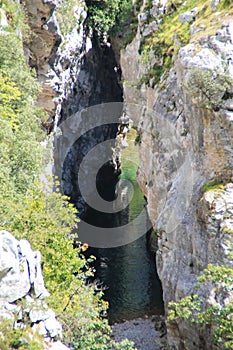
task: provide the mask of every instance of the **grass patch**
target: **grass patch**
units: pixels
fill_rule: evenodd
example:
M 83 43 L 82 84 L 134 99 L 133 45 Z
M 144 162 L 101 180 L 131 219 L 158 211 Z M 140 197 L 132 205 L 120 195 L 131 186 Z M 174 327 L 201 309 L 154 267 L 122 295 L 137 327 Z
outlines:
M 213 181 L 206 183 L 203 185 L 203 192 L 213 191 L 218 190 L 224 190 L 224 184 L 219 182 L 220 181 L 214 180 Z
M 176 54 L 182 46 L 184 46 L 191 42 L 197 41 L 200 37 L 214 35 L 217 29 L 222 27 L 222 17 L 225 20 L 232 18 L 233 10 L 233 0 L 225 0 L 216 6 L 216 12 L 213 12 L 211 6 L 210 1 L 190 0 L 184 1 L 168 1 L 168 9 L 165 14 L 161 14 L 159 18 L 161 21 L 158 30 L 154 31 L 148 36 L 143 39 L 140 46 L 139 53 L 145 63 L 149 63 L 149 58 L 152 52 L 156 62 L 145 77 L 142 78 L 141 83 L 146 83 L 147 85 L 151 85 L 151 79 L 153 83 L 153 87 L 159 82 L 161 77 L 165 71 L 169 71 L 173 64 L 171 56 Z M 193 9 L 197 8 L 195 17 L 186 23 L 182 24 L 179 18 L 180 15 Z M 151 16 L 150 11 L 153 2 L 150 0 L 144 10 L 147 14 L 147 24 L 158 19 Z M 191 37 L 190 36 L 190 28 L 193 24 L 195 22 L 195 27 L 202 29 Z M 172 48 L 172 54 L 168 53 Z

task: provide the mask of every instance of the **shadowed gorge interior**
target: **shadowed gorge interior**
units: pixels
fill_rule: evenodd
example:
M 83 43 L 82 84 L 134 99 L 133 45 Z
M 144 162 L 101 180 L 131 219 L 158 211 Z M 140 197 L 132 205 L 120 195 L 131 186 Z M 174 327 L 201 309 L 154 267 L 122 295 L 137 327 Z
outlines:
M 150 250 L 149 240 L 151 232 L 147 232 L 146 234 L 131 243 L 114 248 L 89 248 L 85 256 L 95 255 L 97 259 L 94 265 L 96 271 L 93 280 L 97 281 L 99 287 L 104 290 L 104 299 L 109 302 L 109 307 L 108 316 L 111 323 L 124 321 L 124 320 L 156 314 L 163 314 L 162 288 L 156 270 L 154 253 Z M 128 135 L 128 147 L 122 150 L 121 167 L 121 173 L 119 177 L 114 176 L 114 167 L 110 165 L 104 165 L 98 173 L 100 181 L 98 188 L 100 195 L 107 200 L 111 201 L 116 197 L 115 192 L 117 179 L 126 179 L 130 181 L 133 186 L 133 196 L 128 206 L 124 209 L 116 213 L 105 213 L 88 208 L 83 219 L 93 225 L 100 227 L 114 227 L 124 225 L 138 216 L 146 202 L 136 180 L 136 175 L 138 163 L 138 150 L 135 141 L 136 131 L 132 128 Z M 122 201 L 127 194 L 127 188 L 123 188 L 121 193 L 117 193 Z M 83 231 L 82 220 L 79 225 L 79 232 L 82 237 L 86 237 Z

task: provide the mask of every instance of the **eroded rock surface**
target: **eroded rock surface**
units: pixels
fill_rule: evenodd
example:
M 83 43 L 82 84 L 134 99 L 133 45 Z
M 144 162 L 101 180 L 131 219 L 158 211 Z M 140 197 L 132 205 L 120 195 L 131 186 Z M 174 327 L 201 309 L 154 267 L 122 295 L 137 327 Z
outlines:
M 61 324 L 57 321 L 55 313 L 49 308 L 44 300 L 49 294 L 45 287 L 41 267 L 41 255 L 39 251 L 33 251 L 28 241 L 24 239 L 18 241 L 12 234 L 4 230 L 0 232 L 0 309 L 1 317 L 7 318 L 15 320 L 15 327 L 18 327 L 24 323 L 26 317 L 31 324 L 32 328 L 38 331 L 47 341 L 49 349 L 51 340 L 62 338 L 62 329 Z M 56 341 L 52 347 L 56 349 Z M 24 304 L 23 308 L 19 305 Z M 64 349 L 68 349 L 64 345 Z M 60 346 L 58 342 L 57 347 Z
M 31 31 L 29 41 L 25 43 L 25 52 L 28 58 L 29 65 L 36 70 L 37 76 L 40 83 L 41 83 L 42 89 L 38 97 L 38 103 L 40 107 L 44 108 L 51 120 L 54 118 L 56 105 L 55 102 L 56 93 L 54 89 L 52 79 L 55 75 L 52 67 L 51 62 L 61 41 L 61 35 L 54 11 L 57 4 L 57 2 L 52 0 L 48 1 L 31 0 L 29 1 L 25 1 L 25 6 L 28 23 Z
M 195 41 L 183 47 L 173 59 L 174 65 L 167 77 L 163 76 L 160 83 L 153 88 L 142 84 L 141 80 L 149 66 L 143 64 L 139 54 L 136 58 L 134 53 L 139 51 L 143 28 L 142 23 L 134 40 L 121 53 L 121 64 L 124 83 L 124 94 L 127 114 L 134 122 L 138 130 L 140 149 L 140 164 L 138 172 L 138 181 L 148 201 L 148 212 L 154 228 L 157 232 L 157 270 L 162 283 L 166 313 L 169 300 L 176 301 L 192 292 L 198 276 L 209 263 L 233 265 L 227 256 L 226 240 L 230 238 L 226 232 L 232 232 L 232 213 L 230 208 L 232 201 L 231 183 L 226 188 L 222 198 L 215 202 L 215 211 L 209 211 L 209 194 L 203 195 L 202 187 L 204 183 L 214 180 L 232 183 L 232 173 L 226 170 L 233 168 L 232 146 L 233 132 L 232 103 L 232 87 L 225 90 L 219 87 L 214 93 L 213 102 L 194 92 L 193 72 L 199 72 L 198 76 L 204 76 L 207 71 L 224 75 L 230 79 L 233 78 L 231 59 L 233 50 L 232 30 L 233 20 L 227 20 L 216 34 L 210 37 L 204 36 Z M 168 329 L 168 343 L 178 349 L 214 349 L 211 339 L 197 338 L 198 330 L 192 329 L 185 324 L 180 324 Z M 200 89 L 206 84 L 202 80 Z M 227 209 L 228 217 L 223 219 Z M 211 91 L 212 85 L 206 86 Z M 154 65 L 153 57 L 149 58 Z

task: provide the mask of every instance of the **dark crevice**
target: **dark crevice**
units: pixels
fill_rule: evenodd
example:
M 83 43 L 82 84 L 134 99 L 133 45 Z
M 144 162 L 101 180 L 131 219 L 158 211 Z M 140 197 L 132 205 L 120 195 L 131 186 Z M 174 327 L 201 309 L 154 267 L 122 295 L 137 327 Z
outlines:
M 139 239 L 129 244 L 114 248 L 90 248 L 84 253 L 87 257 L 93 254 L 98 258 L 95 263 L 96 273 L 93 279 L 98 279 L 100 284 L 105 288 L 105 299 L 109 301 L 109 316 L 110 322 L 121 321 L 128 318 L 135 318 L 146 315 L 163 313 L 162 288 L 156 270 L 154 253 L 150 251 L 148 242 L 149 232 Z M 80 68 L 71 92 L 62 105 L 61 123 L 75 113 L 88 107 L 111 102 L 123 102 L 123 90 L 121 84 L 121 71 L 116 61 L 114 53 L 111 47 L 99 44 L 98 39 L 93 37 L 93 48 L 78 62 Z M 97 227 L 109 228 L 124 224 L 129 220 L 129 207 L 119 213 L 115 214 L 101 212 L 90 207 L 81 196 L 78 180 L 78 175 L 81 162 L 91 150 L 104 141 L 116 138 L 119 128 L 121 115 L 119 115 L 119 123 L 107 124 L 96 127 L 82 134 L 70 149 L 63 164 L 62 187 L 65 194 L 69 196 L 71 201 L 78 208 L 81 219 Z M 116 185 L 119 179 L 120 169 L 120 164 L 116 159 L 111 161 L 105 162 L 96 174 L 96 186 L 100 196 L 111 203 L 116 194 Z M 82 238 L 82 220 L 79 226 L 79 234 Z M 81 119 L 81 124 L 85 122 L 85 118 Z M 92 172 L 91 168 L 87 174 Z

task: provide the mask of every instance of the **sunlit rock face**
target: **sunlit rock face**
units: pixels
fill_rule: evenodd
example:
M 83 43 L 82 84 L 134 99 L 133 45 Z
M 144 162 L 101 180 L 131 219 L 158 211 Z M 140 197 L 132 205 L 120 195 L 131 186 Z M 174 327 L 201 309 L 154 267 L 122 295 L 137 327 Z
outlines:
M 140 149 L 140 163 L 138 171 L 138 181 L 147 199 L 150 219 L 157 233 L 157 268 L 162 284 L 166 312 L 169 301 L 178 299 L 193 292 L 197 277 L 209 263 L 231 265 L 227 252 L 226 240 L 231 238 L 227 232 L 232 232 L 232 212 L 225 223 L 223 218 L 226 208 L 232 207 L 232 192 L 231 188 L 233 161 L 233 149 L 232 145 L 233 133 L 232 90 L 231 84 L 225 89 L 218 87 L 216 91 L 212 91 L 212 86 L 202 80 L 207 70 L 213 74 L 226 75 L 226 79 L 233 79 L 232 53 L 233 47 L 232 29 L 233 23 L 230 19 L 224 23 L 221 30 L 216 31 L 216 35 L 209 37 L 200 37 L 198 41 L 193 41 L 179 50 L 178 54 L 173 57 L 174 64 L 169 73 L 153 88 L 141 83 L 141 79 L 148 70 L 148 65 L 143 62 L 138 52 L 145 27 L 141 18 L 136 38 L 121 53 L 121 66 L 124 83 L 124 95 L 127 114 L 134 122 L 138 130 Z M 213 340 L 209 335 L 204 340 L 197 329 L 191 329 L 185 324 L 176 324 L 168 327 L 168 343 L 178 349 L 214 349 Z M 230 183 L 223 191 L 222 197 L 210 199 L 209 194 L 203 195 L 202 184 L 214 180 Z M 213 100 L 197 93 L 195 87 L 196 81 L 193 72 L 198 72 L 199 89 L 208 89 L 213 92 Z M 215 210 L 210 209 L 210 202 L 214 205 Z M 226 227 L 223 234 L 222 227 Z M 153 66 L 153 57 L 149 57 L 152 61 Z
M 54 99 L 56 95 L 53 86 L 52 78 L 55 76 L 51 66 L 51 60 L 54 58 L 57 48 L 61 42 L 61 35 L 55 15 L 54 11 L 57 4 L 57 1 L 47 1 L 43 2 L 38 0 L 29 1 L 25 1 L 26 17 L 30 29 L 29 38 L 24 44 L 25 52 L 27 56 L 29 65 L 35 69 L 39 82 L 41 83 L 42 89 L 39 95 L 38 100 L 39 106 L 45 109 L 51 119 L 54 117 L 55 109 L 55 103 Z
M 49 309 L 44 299 L 49 295 L 44 283 L 41 266 L 41 255 L 39 251 L 33 251 L 28 241 L 24 239 L 18 240 L 8 231 L 2 230 L 0 233 L 0 307 L 1 317 L 14 320 L 14 327 L 24 327 L 25 317 L 31 322 L 31 327 L 36 330 L 47 339 L 48 347 L 53 341 L 54 347 L 57 339 L 62 337 L 62 325 L 57 321 L 55 313 Z M 24 304 L 24 318 L 22 312 L 20 302 Z M 67 349 L 64 345 L 64 349 Z

